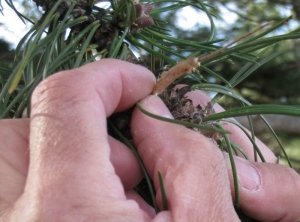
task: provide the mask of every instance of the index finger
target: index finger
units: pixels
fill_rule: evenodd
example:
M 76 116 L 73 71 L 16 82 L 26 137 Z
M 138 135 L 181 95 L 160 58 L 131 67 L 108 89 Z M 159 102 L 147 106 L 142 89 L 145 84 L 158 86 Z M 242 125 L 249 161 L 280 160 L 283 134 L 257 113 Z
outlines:
M 154 76 L 150 71 L 140 66 L 117 60 L 105 59 L 71 71 L 65 71 L 51 76 L 41 83 L 33 93 L 30 132 L 30 164 L 28 180 L 25 188 L 33 195 L 39 198 L 41 208 L 51 205 L 56 207 L 52 210 L 57 211 L 59 203 L 64 203 L 57 216 L 64 213 L 63 209 L 70 206 L 76 206 L 80 209 L 87 207 L 98 212 L 99 208 L 93 209 L 94 204 L 103 202 L 105 198 L 126 199 L 122 185 L 110 160 L 110 149 L 108 140 L 106 118 L 114 112 L 129 108 L 136 102 L 150 93 L 154 84 Z M 106 199 L 108 205 L 114 202 Z M 128 204 L 125 209 L 131 205 Z

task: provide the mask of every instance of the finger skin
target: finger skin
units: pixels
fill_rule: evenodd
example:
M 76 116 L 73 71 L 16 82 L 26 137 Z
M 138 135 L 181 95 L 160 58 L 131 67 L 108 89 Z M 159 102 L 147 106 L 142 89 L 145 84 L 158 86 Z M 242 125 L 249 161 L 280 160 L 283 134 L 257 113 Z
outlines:
M 16 200 L 22 195 L 27 177 L 29 164 L 29 133 L 30 119 L 4 119 L 0 121 L 0 176 L 0 199 L 2 203 L 8 207 L 11 207 Z M 116 173 L 120 178 L 125 189 L 132 189 L 141 180 L 142 176 L 137 160 L 131 151 L 123 144 L 111 137 L 109 137 L 109 142 L 111 149 L 111 161 L 115 169 Z
M 1 140 L 0 147 L 0 155 L 5 158 L 10 165 L 14 165 L 15 169 L 25 176 L 27 176 L 27 168 L 29 164 L 29 149 L 28 145 L 29 135 L 29 126 L 30 122 L 29 119 L 23 119 L 19 120 L 15 119 L 4 119 L 0 121 L 0 142 Z M 10 161 L 16 159 L 18 161 Z
M 151 218 L 155 218 L 156 214 L 156 213 L 153 207 L 152 207 L 142 199 L 142 198 L 138 193 L 133 190 L 128 190 L 125 192 L 127 199 L 133 200 L 138 203 L 140 208 L 146 212 L 148 213 L 148 214 Z
M 20 197 L 23 192 L 24 187 L 28 171 L 29 161 L 29 149 L 28 145 L 29 127 L 29 119 L 16 120 L 0 120 L 0 179 L 0 205 L 12 206 L 15 201 Z M 0 209 L 1 212 L 1 206 Z
M 111 152 L 110 159 L 113 165 L 117 175 L 119 176 L 124 187 L 126 191 L 127 190 L 134 188 L 141 180 L 143 177 L 143 175 L 138 162 L 136 158 L 132 152 L 129 148 L 119 141 L 111 137 L 109 137 L 109 143 L 111 148 Z
M 245 213 L 251 217 L 260 221 L 268 221 L 287 222 L 300 220 L 300 213 L 299 209 L 300 203 L 300 179 L 299 174 L 290 168 L 280 164 L 264 163 L 252 162 L 239 158 L 239 160 L 251 166 L 257 170 L 259 177 L 259 185 L 256 186 L 256 189 L 248 189 L 243 186 L 243 182 L 239 179 L 239 191 L 241 207 L 244 213 Z M 231 186 L 234 198 L 234 189 L 231 169 L 228 171 L 231 182 Z M 229 170 L 231 167 L 229 161 L 227 160 Z M 239 167 L 237 170 L 239 175 Z
M 170 220 L 179 221 L 239 221 L 234 211 L 231 198 L 229 183 L 226 167 L 222 153 L 215 144 L 205 137 L 191 130 L 184 127 L 162 121 L 156 120 L 143 114 L 136 108 L 133 113 L 132 122 L 132 133 L 134 137 L 134 142 L 150 176 L 153 178 L 155 186 L 157 190 L 157 201 L 160 207 L 162 207 L 158 178 L 157 174 L 159 169 L 162 173 L 164 181 L 170 214 L 158 214 L 158 220 L 161 216 L 161 221 L 166 221 Z M 158 112 L 152 107 L 165 107 L 162 101 L 156 96 L 151 96 L 141 101 L 142 107 L 148 111 L 154 113 Z
M 127 201 L 123 187 L 110 160 L 110 150 L 106 127 L 106 117 L 110 115 L 115 111 L 119 111 L 129 108 L 137 101 L 151 92 L 154 84 L 154 77 L 151 72 L 142 67 L 120 61 L 108 59 L 93 63 L 78 69 L 62 72 L 49 77 L 38 86 L 34 92 L 32 98 L 30 133 L 30 161 L 29 172 L 24 194 L 15 206 L 20 208 L 13 221 L 22 221 L 22 217 L 26 214 L 24 206 L 30 207 L 33 211 L 31 220 L 54 221 L 83 221 L 106 220 L 110 214 L 109 220 L 117 221 L 121 218 L 131 220 L 136 219 L 140 221 L 147 216 L 142 212 L 134 201 Z
M 260 140 L 256 139 L 256 142 L 268 163 L 260 163 L 248 161 L 244 159 L 242 161 L 252 165 L 258 172 L 261 178 L 260 179 L 261 183 L 256 190 L 250 190 L 243 188 L 239 180 L 239 187 L 240 201 L 243 211 L 253 218 L 254 218 L 260 221 L 282 221 L 280 222 L 298 221 L 300 217 L 299 209 L 300 203 L 300 177 L 295 171 L 290 168 L 275 163 L 277 159 L 270 149 L 263 144 Z M 229 138 L 245 150 L 250 158 L 249 159 L 253 161 L 253 147 L 250 141 L 238 127 L 228 123 L 224 123 L 223 127 L 231 132 Z M 194 91 L 190 97 L 195 103 L 205 107 L 210 100 L 209 97 L 200 91 Z M 230 170 L 228 172 L 230 178 L 233 200 L 234 198 L 234 188 L 231 167 L 227 154 L 227 166 Z M 215 103 L 214 108 L 216 112 L 221 112 L 225 110 L 222 107 Z M 237 170 L 239 174 L 239 169 L 237 169 Z

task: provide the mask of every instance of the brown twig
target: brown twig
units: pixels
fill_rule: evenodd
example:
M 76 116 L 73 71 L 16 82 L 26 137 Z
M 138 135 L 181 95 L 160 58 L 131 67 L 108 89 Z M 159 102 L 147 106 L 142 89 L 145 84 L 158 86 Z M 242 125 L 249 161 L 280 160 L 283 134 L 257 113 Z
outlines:
M 179 62 L 174 66 L 169 69 L 168 71 L 164 71 L 159 79 L 153 89 L 152 94 L 158 95 L 162 93 L 168 86 L 178 78 L 183 75 L 183 74 L 192 72 L 195 69 L 200 66 L 200 61 L 199 63 L 198 58 L 194 57 L 195 58 L 190 58 Z
M 158 95 L 160 94 L 170 85 L 177 79 L 181 76 L 186 73 L 189 73 L 193 71 L 200 66 L 201 61 L 205 60 L 214 56 L 222 52 L 234 44 L 258 31 L 271 24 L 273 22 L 269 22 L 265 24 L 242 36 L 223 47 L 210 54 L 207 55 L 199 58 L 196 57 L 187 59 L 179 62 L 167 71 L 163 72 L 160 78 L 157 82 L 153 89 L 152 94 Z

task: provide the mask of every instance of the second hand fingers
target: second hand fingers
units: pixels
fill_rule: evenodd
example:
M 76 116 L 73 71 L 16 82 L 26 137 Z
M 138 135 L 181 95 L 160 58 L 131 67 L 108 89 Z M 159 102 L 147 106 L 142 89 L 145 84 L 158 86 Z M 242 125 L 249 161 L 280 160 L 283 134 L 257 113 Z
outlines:
M 254 149 L 253 145 L 249 139 L 241 129 L 233 124 L 225 122 L 223 122 L 223 127 L 227 130 L 231 132 L 231 134 L 229 134 L 229 138 L 246 152 L 250 160 L 254 160 Z M 191 92 L 187 94 L 190 99 L 193 100 L 194 105 L 196 105 L 200 104 L 203 108 L 207 106 L 211 99 L 203 92 L 199 90 L 196 90 Z M 260 150 L 266 161 L 266 162 L 275 163 L 277 159 L 273 152 L 263 143 L 258 139 L 256 138 L 255 142 Z M 219 104 L 215 104 L 213 107 L 216 113 L 225 111 L 224 110 Z M 250 136 L 251 136 L 251 133 L 247 130 Z M 257 160 L 260 160 L 259 156 Z
M 111 149 L 111 154 L 110 159 L 115 169 L 116 173 L 120 178 L 125 190 L 131 189 L 135 187 L 141 180 L 143 176 L 142 177 L 142 172 L 139 165 L 137 160 L 133 153 L 129 148 L 119 141 L 109 136 L 109 142 Z
M 251 162 L 239 157 L 235 157 L 235 161 L 238 175 L 239 187 L 240 203 L 242 210 L 250 216 L 260 221 L 298 221 L 300 218 L 299 208 L 300 202 L 300 179 L 299 175 L 292 169 L 279 164 L 265 163 Z M 227 160 L 228 171 L 231 183 L 231 188 L 234 197 L 234 189 L 231 168 L 227 154 L 224 155 Z

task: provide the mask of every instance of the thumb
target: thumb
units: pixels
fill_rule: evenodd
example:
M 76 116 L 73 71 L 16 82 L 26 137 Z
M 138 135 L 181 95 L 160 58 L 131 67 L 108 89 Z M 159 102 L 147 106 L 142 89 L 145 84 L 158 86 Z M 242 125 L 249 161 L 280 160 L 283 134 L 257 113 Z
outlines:
M 260 221 L 298 221 L 300 218 L 299 204 L 300 206 L 300 176 L 292 169 L 279 164 L 251 162 L 239 157 L 234 157 L 238 176 L 239 184 L 240 204 L 243 211 L 245 213 L 249 216 Z M 229 175 L 231 182 L 232 193 L 234 193 L 232 174 L 230 164 L 228 161 Z M 225 155 L 228 160 L 228 156 L 226 153 Z
M 159 206 L 162 206 L 157 173 L 158 171 L 162 172 L 167 198 L 169 211 L 160 213 L 156 219 L 166 221 L 166 215 L 169 215 L 169 220 L 186 221 L 237 221 L 237 215 L 235 214 L 231 199 L 230 186 L 223 155 L 217 146 L 204 136 L 192 130 L 186 128 L 182 126 L 154 119 L 145 115 L 139 110 L 135 108 L 132 119 L 132 133 L 134 137 L 134 142 L 151 178 L 152 176 L 157 193 L 157 201 Z M 172 118 L 164 103 L 157 96 L 149 96 L 141 102 L 142 107 L 148 111 L 155 114 L 162 115 Z

